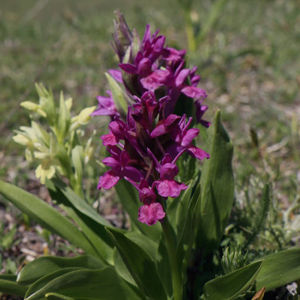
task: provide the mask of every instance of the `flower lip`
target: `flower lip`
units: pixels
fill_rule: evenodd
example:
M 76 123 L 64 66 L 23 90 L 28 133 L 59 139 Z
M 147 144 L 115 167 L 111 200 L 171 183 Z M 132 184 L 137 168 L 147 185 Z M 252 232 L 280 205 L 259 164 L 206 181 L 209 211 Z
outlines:
M 154 225 L 157 221 L 161 220 L 165 217 L 165 213 L 163 209 L 161 204 L 157 202 L 146 205 L 144 205 L 139 208 L 138 217 L 138 219 L 139 221 L 148 225 Z
M 165 197 L 170 197 L 175 198 L 179 196 L 182 190 L 184 190 L 188 187 L 186 185 L 173 180 L 160 180 L 155 182 L 157 190 L 160 196 Z

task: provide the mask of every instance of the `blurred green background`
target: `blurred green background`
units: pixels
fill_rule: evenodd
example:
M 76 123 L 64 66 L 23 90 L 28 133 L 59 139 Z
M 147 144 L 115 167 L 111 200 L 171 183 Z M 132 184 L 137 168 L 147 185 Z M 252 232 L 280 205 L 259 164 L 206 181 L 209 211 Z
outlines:
M 25 161 L 23 149 L 12 140 L 15 130 L 29 123 L 28 113 L 19 105 L 24 100 L 38 101 L 34 83 L 43 82 L 57 97 L 60 91 L 73 98 L 74 112 L 78 113 L 82 108 L 97 104 L 96 96 L 104 93 L 107 86 L 104 74 L 106 70 L 117 66 L 117 60 L 110 45 L 113 28 L 114 9 L 123 12 L 130 27 L 136 28 L 141 37 L 146 24 L 150 24 L 153 31 L 157 29 L 167 37 L 167 44 L 173 47 L 187 49 L 188 65 L 197 65 L 202 79 L 200 87 L 206 89 L 209 95 L 206 103 L 210 106 L 206 118 L 211 120 L 217 108 L 222 109 L 223 119 L 234 144 L 234 168 L 236 187 L 235 200 L 246 220 L 245 230 L 256 226 L 253 216 L 262 209 L 261 194 L 264 183 L 270 182 L 272 203 L 266 227 L 269 228 L 255 246 L 279 249 L 291 243 L 287 237 L 289 225 L 283 221 L 285 212 L 292 207 L 288 215 L 296 231 L 299 227 L 300 177 L 300 5 L 299 0 L 151 0 L 0 0 L 0 178 L 26 189 L 47 201 L 49 197 L 47 191 L 34 176 L 34 167 Z M 36 250 L 45 240 L 38 227 L 31 227 L 29 218 L 1 199 L 0 206 L 0 248 L 5 250 L 0 256 L 0 272 L 15 273 L 18 266 L 22 264 L 23 256 L 19 249 L 20 245 L 24 248 L 24 239 L 34 233 L 34 244 L 25 243 L 26 247 L 41 255 L 45 249 Z M 101 169 L 96 163 L 104 154 L 99 137 L 106 126 L 101 118 L 94 118 L 88 126 L 88 134 L 97 129 L 94 141 L 96 147 L 95 159 L 92 163 L 96 173 L 87 178 L 85 187 L 91 199 L 99 201 L 97 208 L 104 216 L 118 215 L 124 218 L 111 193 L 99 195 L 96 189 L 97 182 Z M 75 252 L 65 241 L 53 239 L 49 246 L 51 254 Z M 270 231 L 276 238 L 267 245 L 267 238 Z M 198 41 L 198 45 L 191 45 L 191 33 Z M 190 9 L 184 10 L 191 3 Z
M 194 33 L 206 31 L 195 51 L 188 51 L 189 63 L 199 66 L 199 72 L 202 77 L 201 87 L 208 91 L 209 119 L 217 108 L 221 108 L 226 125 L 233 139 L 235 150 L 235 167 L 237 176 L 242 185 L 253 172 L 267 172 L 268 178 L 278 183 L 278 189 L 287 201 L 289 190 L 300 182 L 297 176 L 299 165 L 300 73 L 300 61 L 299 57 L 300 41 L 300 3 L 296 0 L 237 0 L 225 1 L 217 15 L 211 16 L 216 0 L 200 0 L 193 3 L 188 19 L 192 20 Z M 184 0 L 145 1 L 141 0 L 21 0 L 0 0 L 0 154 L 0 175 L 12 179 L 23 175 L 27 165 L 18 164 L 24 161 L 22 149 L 12 141 L 13 131 L 22 125 L 28 125 L 28 118 L 19 105 L 24 100 L 37 101 L 34 82 L 42 82 L 57 95 L 60 90 L 73 97 L 77 110 L 96 103 L 96 96 L 104 92 L 107 87 L 104 75 L 104 70 L 116 66 L 117 61 L 110 45 L 113 28 L 113 11 L 118 9 L 123 12 L 130 27 L 134 27 L 142 36 L 146 23 L 151 24 L 152 30 L 160 29 L 161 33 L 167 36 L 167 43 L 173 47 L 188 48 L 185 29 L 187 17 L 180 3 L 192 1 Z M 269 169 L 259 161 L 262 155 L 268 165 Z M 93 120 L 91 126 L 97 129 L 97 120 Z

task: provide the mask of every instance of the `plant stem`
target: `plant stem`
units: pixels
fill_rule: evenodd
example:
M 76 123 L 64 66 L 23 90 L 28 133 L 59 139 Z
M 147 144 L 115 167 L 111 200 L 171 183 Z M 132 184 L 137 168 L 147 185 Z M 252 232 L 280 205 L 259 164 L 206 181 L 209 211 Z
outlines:
M 170 267 L 171 267 L 172 284 L 173 290 L 174 300 L 182 300 L 183 294 L 183 290 L 182 277 L 180 272 L 176 255 L 176 242 L 175 235 L 167 218 L 166 216 L 163 221 L 161 223 L 165 238 L 167 250 L 169 258 Z

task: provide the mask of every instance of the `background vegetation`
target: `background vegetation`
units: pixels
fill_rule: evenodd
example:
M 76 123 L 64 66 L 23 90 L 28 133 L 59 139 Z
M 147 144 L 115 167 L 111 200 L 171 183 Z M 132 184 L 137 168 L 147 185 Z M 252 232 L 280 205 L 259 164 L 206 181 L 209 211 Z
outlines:
M 232 138 L 235 149 L 234 165 L 236 182 L 239 188 L 236 192 L 236 200 L 247 220 L 254 218 L 261 194 L 263 182 L 270 181 L 272 189 L 272 210 L 256 243 L 262 248 L 283 248 L 287 245 L 299 244 L 299 236 L 288 235 L 288 230 L 300 228 L 299 212 L 300 170 L 300 92 L 300 61 L 299 57 L 300 41 L 300 3 L 296 0 L 234 0 L 226 1 L 216 18 L 206 30 L 197 49 L 188 53 L 190 64 L 198 65 L 202 80 L 201 86 L 209 93 L 208 102 L 211 117 L 218 107 L 223 111 L 226 126 Z M 47 195 L 36 179 L 30 165 L 25 161 L 22 149 L 12 141 L 13 131 L 22 125 L 28 125 L 29 119 L 24 110 L 18 105 L 25 100 L 38 101 L 33 83 L 42 82 L 58 96 L 59 90 L 72 97 L 76 111 L 96 103 L 96 96 L 105 92 L 106 87 L 104 71 L 117 65 L 110 43 L 113 26 L 113 11 L 118 8 L 124 13 L 131 28 L 135 27 L 142 36 L 146 23 L 151 24 L 152 30 L 159 29 L 167 38 L 168 43 L 177 48 L 187 48 L 184 11 L 177 1 L 106 0 L 36 0 L 0 0 L 0 177 L 38 194 L 47 201 Z M 59 239 L 51 238 L 37 227 L 29 230 L 27 217 L 12 209 L 3 198 L 0 204 L 0 269 L 13 273 L 23 260 L 51 251 L 57 254 L 61 251 L 74 252 Z M 203 30 L 210 18 L 215 1 L 211 0 L 195 1 L 191 16 L 194 32 Z M 120 212 L 109 194 L 99 197 L 95 187 L 100 170 L 94 175 L 95 181 L 85 183 L 90 186 L 91 198 L 97 199 L 101 212 L 118 224 L 112 215 Z M 95 158 L 99 159 L 101 150 L 98 131 L 105 125 L 96 118 L 89 126 L 89 130 L 97 129 Z M 246 221 L 245 230 L 255 230 L 254 225 Z M 247 210 L 243 210 L 247 198 L 251 200 Z M 244 237 L 236 236 L 237 240 Z

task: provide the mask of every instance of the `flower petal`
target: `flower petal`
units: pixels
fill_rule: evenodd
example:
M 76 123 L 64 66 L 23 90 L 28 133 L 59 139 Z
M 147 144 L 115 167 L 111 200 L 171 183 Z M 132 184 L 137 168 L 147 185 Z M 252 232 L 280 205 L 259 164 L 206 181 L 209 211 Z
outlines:
M 150 74 L 150 75 L 140 80 L 144 88 L 148 90 L 154 91 L 155 90 L 159 87 L 165 83 L 169 75 L 169 71 L 168 70 L 164 70 L 158 69 Z
M 187 131 L 182 139 L 181 144 L 184 148 L 185 147 L 187 146 L 190 145 L 193 140 L 199 133 L 199 129 L 195 128 L 192 128 Z
M 160 177 L 161 179 L 165 179 L 172 180 L 178 173 L 178 168 L 175 164 L 171 163 L 165 163 L 165 164 L 161 166 L 160 173 Z
M 165 212 L 164 212 L 161 204 L 157 202 L 156 203 L 152 203 L 149 205 L 144 205 L 139 208 L 138 217 L 138 219 L 139 221 L 148 225 L 153 225 L 159 220 L 163 219 L 165 216 Z
M 126 166 L 123 171 L 122 174 L 123 176 L 128 178 L 136 182 L 140 181 L 142 178 L 142 174 L 139 170 L 134 167 L 130 166 Z
M 197 99 L 202 98 L 206 98 L 207 96 L 206 91 L 197 87 L 191 86 L 185 86 L 181 91 L 187 96 L 191 98 L 195 98 Z
M 210 155 L 208 153 L 201 149 L 193 146 L 190 146 L 188 149 L 189 152 L 196 158 L 200 160 L 202 160 L 206 158 L 209 159 L 210 157 Z
M 117 82 L 122 83 L 123 83 L 122 76 L 122 74 L 120 70 L 112 69 L 111 68 L 108 72 Z
M 182 70 L 181 70 L 175 80 L 175 83 L 176 87 L 180 87 L 184 82 L 188 76 L 190 72 L 190 70 L 188 69 L 184 69 Z
M 120 162 L 114 158 L 112 157 L 107 157 L 102 160 L 102 161 L 105 165 L 110 167 L 113 168 L 120 167 Z
M 99 189 L 103 188 L 105 189 L 109 189 L 116 185 L 120 178 L 120 177 L 116 175 L 111 171 L 109 171 L 103 174 L 99 179 L 98 185 L 97 188 Z
M 117 145 L 118 142 L 116 136 L 114 134 L 110 133 L 109 134 L 103 135 L 101 137 L 104 146 L 112 146 Z
M 119 67 L 124 71 L 127 73 L 134 74 L 137 72 L 137 69 L 135 65 L 127 63 L 128 64 L 119 64 Z
M 156 187 L 159 194 L 160 195 L 163 197 L 170 197 L 175 198 L 179 196 L 182 190 L 184 190 L 188 187 L 185 184 L 179 183 L 173 180 L 162 180 L 160 181 L 156 181 Z

